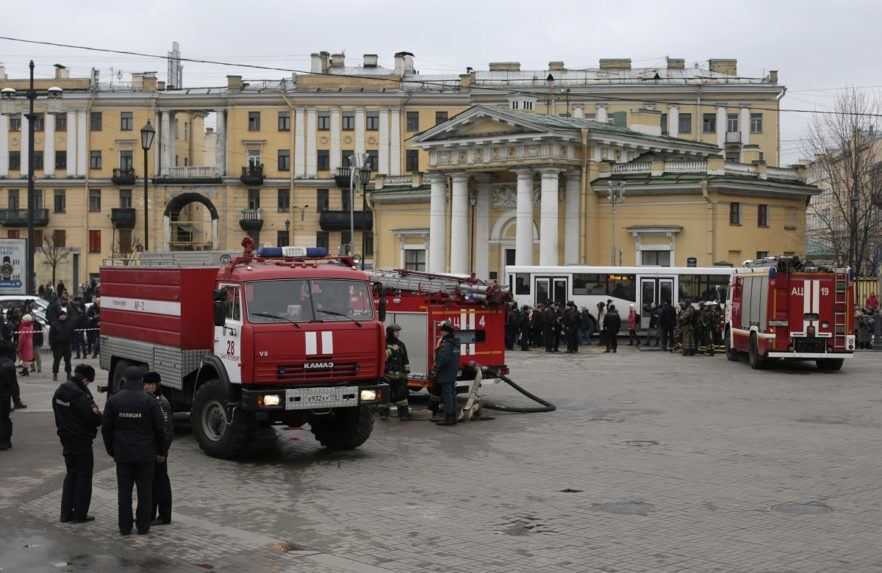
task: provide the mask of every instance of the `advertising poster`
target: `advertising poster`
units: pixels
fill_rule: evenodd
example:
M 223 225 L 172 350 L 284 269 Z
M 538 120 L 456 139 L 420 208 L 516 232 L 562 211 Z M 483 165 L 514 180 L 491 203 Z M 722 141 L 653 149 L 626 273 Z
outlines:
M 17 294 L 26 294 L 26 239 L 0 239 L 0 295 Z

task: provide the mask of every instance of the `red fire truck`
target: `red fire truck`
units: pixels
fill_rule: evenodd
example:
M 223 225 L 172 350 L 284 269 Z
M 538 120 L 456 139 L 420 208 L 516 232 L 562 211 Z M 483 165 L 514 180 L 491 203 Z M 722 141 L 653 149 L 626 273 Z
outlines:
M 407 346 L 411 369 L 409 383 L 411 389 L 418 390 L 429 386 L 429 376 L 434 365 L 434 351 L 442 335 L 439 328 L 442 322 L 449 320 L 457 330 L 457 336 L 461 342 L 460 365 L 460 380 L 467 381 L 474 379 L 477 367 L 482 368 L 484 383 L 499 375 L 507 374 L 508 370 L 505 364 L 505 330 L 507 303 L 511 300 L 510 293 L 494 283 L 485 282 L 475 278 L 401 270 L 373 272 L 372 279 L 376 286 L 375 295 L 379 301 L 381 297 L 385 299 L 387 323 L 401 325 L 400 336 Z
M 212 457 L 234 458 L 241 454 L 257 428 L 281 422 L 295 428 L 308 422 L 317 439 L 329 449 L 351 449 L 363 444 L 373 429 L 373 406 L 388 400 L 388 386 L 382 382 L 385 356 L 384 309 L 374 307 L 369 276 L 352 268 L 352 260 L 324 257 L 323 249 L 263 248 L 255 255 L 250 238 L 243 240 L 244 253 L 226 263 L 195 259 L 196 253 L 145 253 L 137 265 L 102 267 L 101 367 L 110 372 L 110 392 L 118 390 L 126 366 L 142 365 L 161 373 L 163 390 L 177 411 L 190 411 L 194 434 L 201 448 Z
M 815 359 L 820 370 L 840 370 L 845 359 L 853 356 L 855 338 L 853 334 L 854 308 L 854 275 L 849 269 L 827 270 L 812 266 L 795 257 L 771 257 L 745 263 L 745 267 L 736 269 L 732 275 L 725 331 L 727 354 L 730 360 L 738 360 L 739 353 L 747 353 L 751 367 L 755 369 L 762 368 L 769 359 Z

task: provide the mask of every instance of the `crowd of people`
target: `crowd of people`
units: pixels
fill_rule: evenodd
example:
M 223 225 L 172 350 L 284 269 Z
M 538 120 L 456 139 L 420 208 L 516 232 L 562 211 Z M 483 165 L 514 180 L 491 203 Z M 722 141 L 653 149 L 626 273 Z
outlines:
M 855 311 L 855 331 L 857 346 L 860 349 L 872 349 L 874 342 L 878 344 L 882 339 L 882 325 L 879 324 L 882 319 L 882 314 L 880 314 L 880 303 L 875 293 L 871 293 L 865 301 L 864 305 Z

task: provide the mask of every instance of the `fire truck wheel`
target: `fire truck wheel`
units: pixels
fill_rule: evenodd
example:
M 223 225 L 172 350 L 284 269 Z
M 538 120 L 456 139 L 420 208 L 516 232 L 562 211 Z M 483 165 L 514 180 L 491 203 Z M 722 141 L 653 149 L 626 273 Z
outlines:
M 726 356 L 729 361 L 739 361 L 739 356 L 738 352 L 734 349 L 732 339 L 731 329 L 727 329 L 725 334 L 724 343 L 726 350 Z
M 844 359 L 818 359 L 816 362 L 818 369 L 824 371 L 840 371 L 844 363 Z
M 199 387 L 194 400 L 191 415 L 193 432 L 202 450 L 210 456 L 226 459 L 236 458 L 243 452 L 253 433 L 255 424 L 247 413 L 238 412 L 234 420 L 230 421 L 228 412 L 225 406 L 227 402 L 227 391 L 225 386 L 220 380 L 209 380 Z
M 120 390 L 125 371 L 131 364 L 125 360 L 118 360 L 113 369 L 107 394 L 112 395 Z
M 373 414 L 369 408 L 365 407 L 338 409 L 329 414 L 320 416 L 311 416 L 310 421 L 311 429 L 317 440 L 325 447 L 331 450 L 349 450 L 357 448 L 365 442 L 373 431 Z
M 763 357 L 761 357 L 759 352 L 757 338 L 755 334 L 751 334 L 749 349 L 749 364 L 752 369 L 760 369 L 764 368 L 765 364 Z

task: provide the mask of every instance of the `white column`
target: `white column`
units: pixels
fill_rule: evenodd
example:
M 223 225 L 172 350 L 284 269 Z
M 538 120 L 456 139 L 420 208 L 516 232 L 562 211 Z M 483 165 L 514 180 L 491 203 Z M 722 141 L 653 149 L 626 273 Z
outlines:
M 717 144 L 721 149 L 725 149 L 725 142 L 727 127 L 727 114 L 725 106 L 718 106 L 716 114 L 716 126 Z
M 158 139 L 154 135 L 154 141 L 151 149 L 153 152 L 153 160 L 154 166 L 153 171 L 154 177 L 158 177 L 160 175 L 161 153 L 161 133 Z M 161 129 L 161 112 L 155 111 L 153 115 L 152 125 L 158 133 Z
M 474 271 L 477 277 L 485 280 L 489 278 L 489 249 L 490 227 L 489 215 L 490 211 L 490 198 L 492 190 L 491 181 L 482 181 L 477 186 L 474 238 Z
M 306 114 L 306 177 L 316 177 L 317 175 L 317 109 L 307 109 Z
M 377 171 L 381 174 L 389 174 L 389 113 L 388 109 L 381 109 L 379 112 L 379 135 L 378 166 Z
M 8 176 L 9 169 L 8 162 L 9 140 L 8 133 L 9 123 L 8 116 L 0 113 L 0 177 Z
M 337 108 L 330 111 L 330 152 L 329 165 L 332 176 L 336 173 L 336 169 L 342 165 L 341 160 L 341 134 L 342 126 L 341 111 Z
M 402 162 L 401 151 L 401 134 L 400 109 L 392 109 L 390 112 L 390 150 L 389 155 L 390 169 L 389 174 L 393 176 L 401 175 L 401 166 Z
M 677 105 L 671 105 L 668 109 L 667 119 L 668 135 L 671 137 L 679 137 L 679 109 Z
M 569 265 L 577 265 L 580 261 L 580 229 L 581 213 L 580 206 L 581 184 L 581 170 L 571 170 L 566 173 L 565 210 L 565 241 L 564 264 Z
M 606 104 L 601 103 L 597 104 L 595 116 L 595 120 L 601 122 L 608 122 L 608 116 Z
M 162 157 L 161 162 L 162 175 L 167 175 L 169 172 L 169 168 L 172 166 L 169 161 L 169 149 L 171 145 L 171 122 L 170 113 L 167 111 L 162 111 L 161 114 L 160 137 L 160 147 L 159 151 Z M 218 150 L 221 144 L 218 141 Z
M 740 108 L 739 127 L 742 146 L 750 144 L 750 109 L 746 106 Z
M 362 156 L 366 151 L 365 141 L 366 119 L 366 114 L 365 109 L 361 108 L 355 110 L 355 136 L 354 151 L 358 156 Z M 375 169 L 377 166 L 373 166 Z
M 216 109 L 216 133 L 215 166 L 221 176 L 225 175 L 227 171 L 226 166 L 226 143 L 227 135 L 225 109 Z
M 55 167 L 55 114 L 48 112 L 44 114 L 44 175 L 49 176 L 54 175 Z
M 77 168 L 77 129 L 78 125 L 76 112 L 67 112 L 66 148 L 66 171 L 67 175 L 79 175 Z
M 304 108 L 300 107 L 295 109 L 295 125 L 294 123 L 295 135 L 294 166 L 294 173 L 295 177 L 304 177 L 306 174 L 306 160 L 305 137 L 305 120 L 306 114 Z
M 469 204 L 468 187 L 469 174 L 464 173 L 452 174 L 451 211 L 451 239 L 450 272 L 456 274 L 469 274 L 469 233 L 468 208 Z
M 447 198 L 446 179 L 445 174 L 433 173 L 428 176 L 431 185 L 430 206 L 429 250 L 428 269 L 430 273 L 444 273 L 446 265 L 446 202 Z
M 89 167 L 87 154 L 88 146 L 89 126 L 87 122 L 87 111 L 79 111 L 77 114 L 77 163 L 78 175 L 88 175 L 88 165 Z
M 517 175 L 516 220 L 516 265 L 523 266 L 529 266 L 533 264 L 533 172 L 529 169 L 519 169 L 514 171 Z
M 29 131 L 28 127 L 29 125 L 29 121 L 26 113 L 21 113 L 20 140 L 20 173 L 24 175 L 28 173 L 28 159 L 29 161 L 28 153 Z
M 540 265 L 558 265 L 559 261 L 558 252 L 558 209 L 559 169 L 542 169 L 541 174 L 540 232 Z

